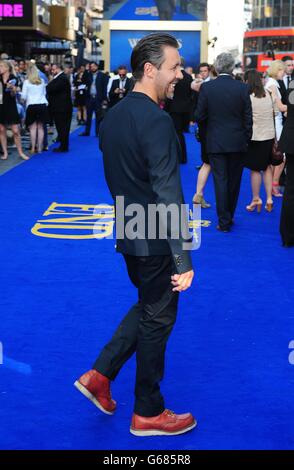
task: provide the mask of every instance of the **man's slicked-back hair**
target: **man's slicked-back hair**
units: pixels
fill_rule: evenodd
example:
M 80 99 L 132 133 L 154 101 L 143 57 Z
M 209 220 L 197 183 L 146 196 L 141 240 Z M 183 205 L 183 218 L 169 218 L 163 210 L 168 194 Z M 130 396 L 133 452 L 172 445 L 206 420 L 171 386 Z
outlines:
M 144 67 L 146 63 L 150 63 L 160 70 L 160 68 L 165 59 L 164 52 L 164 47 L 173 47 L 177 49 L 180 47 L 175 37 L 167 33 L 153 33 L 146 36 L 140 40 L 134 48 L 131 57 L 131 62 L 132 72 L 133 76 L 136 81 L 140 81 L 144 74 Z
M 63 71 L 64 69 L 64 67 L 59 63 L 54 62 L 53 64 L 52 62 L 52 66 L 54 66 L 58 68 Z

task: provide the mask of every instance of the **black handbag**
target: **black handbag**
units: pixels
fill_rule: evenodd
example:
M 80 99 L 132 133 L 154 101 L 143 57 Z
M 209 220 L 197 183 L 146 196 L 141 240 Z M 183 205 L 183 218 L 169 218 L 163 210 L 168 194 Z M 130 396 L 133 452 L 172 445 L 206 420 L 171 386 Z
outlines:
M 284 159 L 284 155 L 282 151 L 280 150 L 278 141 L 276 137 L 275 138 L 273 143 L 271 156 L 270 163 L 273 166 L 278 166 L 283 163 Z M 275 136 L 276 136 L 276 124 L 275 119 L 274 102 L 272 97 L 272 93 L 269 91 L 271 98 L 273 106 L 273 116 L 275 132 Z
M 280 150 L 279 145 L 279 144 L 276 138 L 275 137 L 274 142 L 272 148 L 271 161 L 272 162 L 270 162 L 272 166 L 277 166 L 283 163 L 284 159 L 284 153 Z

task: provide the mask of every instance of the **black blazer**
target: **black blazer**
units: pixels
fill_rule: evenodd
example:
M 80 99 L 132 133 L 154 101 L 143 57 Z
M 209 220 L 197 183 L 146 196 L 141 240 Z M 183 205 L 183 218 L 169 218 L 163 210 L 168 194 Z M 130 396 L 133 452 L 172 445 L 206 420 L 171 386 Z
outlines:
M 109 79 L 109 77 L 105 74 L 99 71 L 98 72 L 96 78 L 96 95 L 97 101 L 101 103 L 106 100 L 107 100 L 107 86 Z M 91 91 L 91 86 L 93 82 L 93 76 L 92 72 L 88 72 L 85 77 L 85 84 L 87 85 L 86 96 L 88 98 L 90 97 Z
M 192 108 L 193 103 L 192 98 L 193 94 L 193 90 L 191 88 L 191 84 L 193 80 L 191 76 L 186 72 L 182 69 L 183 79 L 178 82 L 175 87 L 174 96 L 172 100 L 167 100 L 166 105 L 166 110 L 171 113 L 190 113 Z
M 150 226 L 147 215 L 149 205 L 163 204 L 167 206 L 174 203 L 179 209 L 184 202 L 181 184 L 179 166 L 181 151 L 172 120 L 169 115 L 158 106 L 153 100 L 143 93 L 131 92 L 122 101 L 109 110 L 100 127 L 100 147 L 103 153 L 104 170 L 107 183 L 114 200 L 118 196 L 124 196 L 124 207 L 133 204 L 139 204 L 145 210 L 145 229 L 138 226 L 139 237 L 132 240 L 126 238 L 120 240 L 120 233 L 124 233 L 127 223 L 137 215 L 123 217 L 117 204 L 116 209 L 116 219 L 117 251 L 136 256 L 166 255 L 173 254 L 176 268 L 175 272 L 182 273 L 192 269 L 190 252 L 183 249 L 183 238 L 172 237 L 178 225 L 168 220 L 167 229 L 168 239 L 159 239 L 157 232 L 155 239 L 149 239 L 146 235 Z M 150 221 L 154 222 L 154 216 Z
M 287 89 L 287 101 L 286 103 L 288 108 L 287 111 L 287 117 L 283 129 L 279 143 L 279 146 L 282 151 L 288 154 L 294 155 L 294 106 L 293 102 L 294 94 L 294 89 Z M 290 94 L 292 97 L 291 101 L 289 98 Z M 291 82 L 294 84 L 294 81 Z
M 47 91 L 49 106 L 51 112 L 72 112 L 72 107 L 71 88 L 70 83 L 65 73 L 61 73 L 58 77 L 53 79 L 48 83 L 47 87 Z
M 284 80 L 278 80 L 279 86 L 280 86 L 281 100 L 284 105 L 287 105 L 287 91 L 288 91 L 285 85 Z M 292 81 L 294 78 L 294 74 L 292 74 L 291 79 Z
M 234 80 L 232 76 L 228 75 L 221 75 L 216 79 L 203 84 L 200 90 L 195 117 L 197 122 L 207 121 L 206 140 L 206 149 L 208 154 L 219 153 L 235 153 L 246 152 L 252 136 L 252 129 L 253 123 L 251 102 L 248 87 L 240 81 Z
M 123 99 L 118 97 L 120 96 L 113 91 L 118 88 L 119 88 L 120 83 L 120 79 L 116 79 L 114 80 L 113 80 L 111 88 L 109 92 L 109 98 L 110 106 L 113 106 Z M 124 97 L 132 90 L 133 86 L 133 80 L 128 77 L 127 77 L 125 85 L 126 92 L 124 95 Z

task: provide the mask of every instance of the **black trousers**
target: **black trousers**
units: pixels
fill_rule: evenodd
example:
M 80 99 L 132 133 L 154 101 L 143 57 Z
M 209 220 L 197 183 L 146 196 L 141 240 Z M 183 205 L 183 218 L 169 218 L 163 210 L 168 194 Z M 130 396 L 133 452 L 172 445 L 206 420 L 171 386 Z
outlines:
M 188 11 L 188 0 L 180 0 L 180 11 L 183 13 L 187 13 Z
M 222 154 L 209 154 L 209 161 L 211 165 L 213 176 L 216 199 L 217 213 L 220 227 L 226 229 L 230 227 L 234 215 L 238 200 L 243 170 L 243 160 L 244 158 L 242 153 L 226 153 Z
M 159 19 L 162 21 L 170 21 L 174 18 L 173 17 L 174 12 L 172 8 L 167 5 L 165 9 L 161 8 L 158 11 L 159 15 Z
M 135 399 L 134 412 L 139 415 L 149 417 L 158 415 L 163 412 L 165 408 L 163 396 L 161 395 L 159 383 L 163 379 L 166 343 L 176 320 L 178 300 L 178 294 L 172 291 L 171 277 L 175 272 L 174 264 L 172 256 L 159 256 L 139 257 L 124 255 L 129 276 L 132 282 L 138 288 L 138 302 L 131 308 L 118 327 L 111 340 L 104 348 L 92 367 L 113 381 L 121 368 L 130 357 L 136 352 L 137 367 L 136 372 Z
M 294 245 L 294 154 L 286 154 L 286 181 L 281 214 L 280 223 L 280 231 L 283 245 L 289 247 Z
M 184 132 L 188 132 L 189 128 L 190 118 L 190 112 L 183 113 L 171 112 L 170 115 L 174 123 L 175 128 L 177 133 L 181 148 L 182 152 L 181 164 L 182 163 L 186 163 L 187 161 L 187 152 L 185 139 L 184 134 Z
M 95 128 L 95 133 L 97 137 L 99 132 L 100 123 L 102 120 L 102 104 L 97 98 L 89 97 L 86 102 L 87 116 L 85 131 L 86 134 L 90 134 L 91 130 L 92 118 L 94 112 L 95 114 L 96 119 Z
M 58 140 L 60 143 L 60 149 L 67 151 L 69 147 L 69 138 L 72 116 L 72 111 L 67 111 L 69 112 L 53 112 L 52 115 L 56 128 L 58 135 Z

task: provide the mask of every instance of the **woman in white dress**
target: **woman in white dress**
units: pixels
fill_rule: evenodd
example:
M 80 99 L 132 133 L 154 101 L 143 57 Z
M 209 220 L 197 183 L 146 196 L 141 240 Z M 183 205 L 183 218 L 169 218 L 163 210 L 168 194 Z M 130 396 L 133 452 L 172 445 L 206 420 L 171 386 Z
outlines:
M 283 127 L 283 113 L 287 113 L 287 106 L 282 103 L 281 98 L 280 86 L 278 80 L 282 80 L 285 74 L 285 63 L 279 60 L 274 60 L 271 64 L 267 71 L 269 76 L 267 81 L 265 87 L 271 94 L 274 103 L 276 114 L 275 119 L 276 137 L 279 142 Z M 273 183 L 272 194 L 277 197 L 282 197 L 279 188 L 279 180 L 282 173 L 285 165 L 285 160 L 282 164 L 277 166 L 273 168 Z

